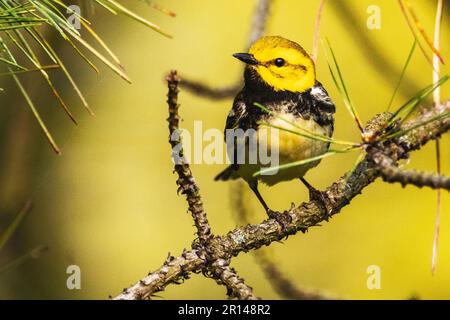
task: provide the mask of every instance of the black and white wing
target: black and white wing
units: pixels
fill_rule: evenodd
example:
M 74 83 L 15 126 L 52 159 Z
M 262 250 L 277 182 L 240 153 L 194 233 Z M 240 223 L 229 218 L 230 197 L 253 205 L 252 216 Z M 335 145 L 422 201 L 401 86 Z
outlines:
M 332 100 L 325 89 L 320 82 L 316 82 L 316 85 L 312 88 L 311 89 L 310 93 L 316 103 L 316 107 L 321 111 L 327 113 L 334 114 L 335 112 L 335 106 Z
M 248 115 L 247 110 L 247 108 L 244 100 L 242 90 L 236 97 L 233 103 L 232 109 L 231 109 L 229 113 L 226 121 L 225 132 L 225 138 L 226 136 L 226 130 L 229 129 L 235 129 L 241 127 L 241 124 L 244 118 Z
M 232 109 L 230 111 L 227 118 L 224 133 L 224 137 L 227 147 L 235 148 L 233 153 L 236 157 L 236 144 L 234 140 L 233 145 L 229 146 L 227 142 L 227 138 L 229 130 L 234 130 L 242 127 L 243 123 L 248 116 L 247 108 L 245 102 L 243 98 L 243 94 L 241 91 L 236 97 L 233 103 Z M 236 173 L 239 167 L 235 158 L 231 165 L 224 170 L 215 177 L 215 180 L 223 180 L 221 181 L 231 180 L 239 178 L 239 177 Z

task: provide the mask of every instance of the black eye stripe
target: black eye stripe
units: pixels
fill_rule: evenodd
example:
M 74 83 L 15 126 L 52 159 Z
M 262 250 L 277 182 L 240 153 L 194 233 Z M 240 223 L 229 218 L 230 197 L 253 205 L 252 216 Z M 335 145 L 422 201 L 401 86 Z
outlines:
M 270 67 L 270 65 L 274 65 L 279 68 L 282 67 L 287 67 L 287 66 L 291 67 L 295 69 L 299 69 L 303 71 L 304 72 L 305 72 L 309 69 L 304 65 L 300 64 L 291 64 L 287 61 L 282 58 L 276 58 L 276 59 L 263 63 L 260 64 L 266 67 Z
M 304 71 L 307 71 L 307 68 L 303 65 L 294 65 L 295 68 L 300 69 Z

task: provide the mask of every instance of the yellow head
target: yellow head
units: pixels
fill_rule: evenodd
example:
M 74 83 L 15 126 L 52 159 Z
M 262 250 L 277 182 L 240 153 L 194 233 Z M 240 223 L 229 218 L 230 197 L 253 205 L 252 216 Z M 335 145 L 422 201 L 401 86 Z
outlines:
M 248 53 L 238 53 L 233 56 L 244 62 L 251 68 L 255 70 L 262 80 L 276 91 L 281 91 L 302 92 L 314 86 L 316 79 L 314 63 L 305 50 L 299 44 L 279 36 L 267 36 L 259 39 L 252 45 Z

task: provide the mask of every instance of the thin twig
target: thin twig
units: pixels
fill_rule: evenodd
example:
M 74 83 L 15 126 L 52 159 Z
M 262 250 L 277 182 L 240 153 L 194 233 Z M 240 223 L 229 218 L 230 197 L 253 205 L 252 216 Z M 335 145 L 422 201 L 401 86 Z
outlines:
M 181 147 L 177 155 L 173 152 L 172 156 L 175 162 L 175 170 L 180 178 L 177 181 L 178 191 L 185 195 L 196 227 L 199 240 L 201 244 L 206 244 L 211 237 L 211 229 L 203 205 L 199 192 L 199 189 L 194 179 L 189 165 L 184 157 L 181 143 L 181 134 L 179 128 L 179 122 L 180 118 L 178 114 L 178 110 L 179 106 L 178 101 L 178 85 L 180 81 L 176 71 L 171 71 L 167 77 L 168 87 L 169 89 L 167 102 L 169 106 L 169 116 L 168 120 L 170 133 L 169 140 L 173 150 L 178 146 L 181 146 Z
M 321 0 L 319 6 L 316 17 L 314 32 L 313 42 L 312 53 L 312 58 L 315 64 L 317 64 L 318 57 L 318 53 L 320 34 L 320 27 L 322 15 L 326 0 Z
M 208 99 L 215 100 L 228 99 L 235 96 L 242 86 L 241 82 L 231 85 L 223 87 L 212 87 L 202 82 L 197 81 L 184 78 L 182 84 L 181 82 L 181 87 L 194 94 Z
M 437 189 L 436 208 L 436 213 L 435 230 L 433 239 L 432 256 L 432 263 L 431 270 L 433 275 L 435 274 L 437 265 L 437 258 L 439 235 L 440 226 L 441 204 L 441 189 Z M 443 0 L 438 0 L 437 5 L 435 22 L 434 39 L 434 47 L 438 52 L 440 49 L 440 33 L 442 20 L 443 10 Z M 439 82 L 440 72 L 440 64 L 441 60 L 436 52 L 433 55 L 433 69 L 432 76 L 434 85 Z M 441 173 L 441 164 L 440 143 L 439 139 L 436 139 L 436 154 L 437 174 L 440 175 Z M 435 108 L 438 108 L 440 104 L 440 95 L 441 89 L 439 85 L 433 93 L 433 99 Z
M 249 300 L 258 300 L 259 298 L 255 296 L 251 287 L 246 284 L 243 279 L 239 277 L 234 269 L 229 266 L 229 261 L 222 259 L 217 259 L 211 266 L 211 273 L 214 277 L 218 284 L 225 285 L 227 289 L 227 294 L 230 299 Z
M 391 183 L 399 183 L 403 186 L 410 185 L 414 185 L 418 187 L 429 187 L 433 189 L 445 189 L 450 191 L 450 178 L 438 174 L 430 173 L 419 172 L 414 170 L 403 170 L 393 165 L 392 166 L 388 166 L 381 169 L 381 176 L 384 181 Z
M 242 81 L 238 80 L 233 84 L 222 87 L 213 87 L 203 82 L 189 79 L 190 78 L 183 77 L 183 82 L 181 83 L 181 87 L 188 90 L 194 94 L 208 99 L 217 100 L 233 98 L 242 87 Z M 269 15 L 272 2 L 272 0 L 257 0 L 253 17 L 253 20 L 247 45 L 246 47 L 249 48 L 253 42 L 260 38 L 264 34 L 267 24 L 267 19 Z
M 196 250 L 192 250 L 190 251 L 184 251 L 179 257 L 175 258 L 169 254 L 162 266 L 157 270 L 148 274 L 148 275 L 129 288 L 123 290 L 123 292 L 113 299 L 118 300 L 138 300 L 149 299 L 153 295 L 158 292 L 164 291 L 167 285 L 173 283 L 177 283 L 182 280 L 188 278 L 190 273 L 194 272 L 198 272 L 205 267 L 206 260 L 203 252 Z
M 440 187 L 436 191 L 436 210 L 435 227 L 433 241 L 432 252 L 432 256 L 431 271 L 433 276 L 436 273 L 438 245 L 439 241 L 440 221 L 441 211 L 442 207 L 441 198 L 442 192 Z M 441 162 L 440 143 L 439 139 L 436 139 L 435 144 L 437 172 L 439 176 L 441 173 Z
M 247 49 L 251 47 L 251 45 L 263 35 L 266 29 L 267 25 L 267 19 L 270 13 L 271 3 L 272 5 L 272 0 L 257 0 L 257 2 L 253 16 L 253 21 L 251 27 L 250 34 L 247 45 Z

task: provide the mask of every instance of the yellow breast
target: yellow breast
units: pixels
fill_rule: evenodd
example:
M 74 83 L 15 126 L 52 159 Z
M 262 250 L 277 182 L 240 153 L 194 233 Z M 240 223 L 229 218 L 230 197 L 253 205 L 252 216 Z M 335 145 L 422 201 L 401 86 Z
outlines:
M 288 113 L 284 113 L 279 115 L 294 124 L 295 126 L 279 118 L 273 118 L 267 122 L 272 126 L 261 125 L 258 131 L 266 130 L 267 134 L 258 134 L 258 146 L 266 144 L 271 155 L 273 152 L 278 153 L 278 161 L 279 165 L 290 163 L 307 159 L 318 156 L 326 152 L 328 148 L 328 143 L 309 138 L 287 131 L 273 128 L 274 127 L 286 128 L 293 131 L 302 132 L 298 127 L 303 128 L 309 132 L 325 136 L 331 136 L 331 126 L 325 127 L 319 125 L 312 119 L 306 120 Z M 301 177 L 311 168 L 317 165 L 320 160 L 287 169 L 279 170 L 275 175 L 262 175 L 258 176 L 258 180 L 269 185 L 272 185 L 282 181 L 287 181 Z M 250 179 L 255 172 L 265 167 L 273 166 L 273 163 L 268 165 L 260 163 L 256 165 L 251 165 L 245 164 L 240 166 L 239 174 L 246 180 Z M 276 133 L 271 131 L 276 129 Z

